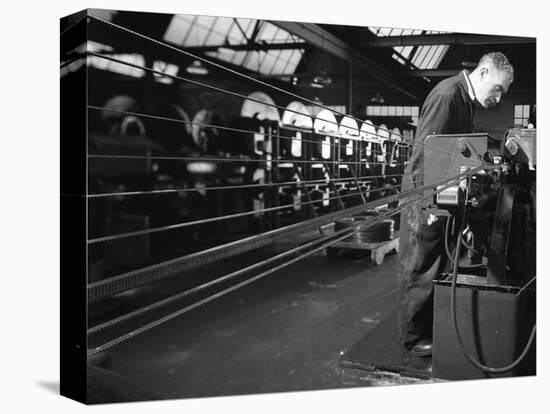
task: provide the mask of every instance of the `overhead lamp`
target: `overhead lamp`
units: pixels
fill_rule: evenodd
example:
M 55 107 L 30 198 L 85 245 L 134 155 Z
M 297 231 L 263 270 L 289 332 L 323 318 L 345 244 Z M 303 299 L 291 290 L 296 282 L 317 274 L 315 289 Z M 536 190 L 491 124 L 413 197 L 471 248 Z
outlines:
M 380 93 L 381 92 L 377 91 L 375 96 L 373 96 L 370 100 L 371 103 L 376 103 L 380 104 L 385 103 L 385 99 L 383 97 Z
M 316 87 L 323 87 L 332 84 L 332 80 L 330 76 L 327 74 L 325 70 L 321 70 L 318 74 L 314 76 L 311 86 Z
M 318 88 L 324 88 L 324 85 L 321 83 L 315 81 L 315 78 L 310 84 L 311 87 Z
M 209 73 L 208 69 L 204 66 L 200 60 L 194 60 L 191 64 L 187 66 L 186 71 L 191 74 L 200 75 L 206 75 Z

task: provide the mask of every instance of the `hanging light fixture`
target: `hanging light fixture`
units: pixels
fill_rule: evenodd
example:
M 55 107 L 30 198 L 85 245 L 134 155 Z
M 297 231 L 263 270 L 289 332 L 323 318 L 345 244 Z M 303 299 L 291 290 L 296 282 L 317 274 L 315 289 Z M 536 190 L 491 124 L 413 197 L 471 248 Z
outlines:
M 204 66 L 200 60 L 196 59 L 191 63 L 191 64 L 186 67 L 186 71 L 191 74 L 200 75 L 206 75 L 209 73 L 208 69 Z M 193 27 L 193 31 L 195 36 L 196 41 L 195 45 L 199 45 L 198 31 L 196 27 Z
M 324 34 L 321 41 L 321 54 L 320 58 L 321 62 L 321 70 L 314 76 L 310 86 L 317 88 L 322 88 L 332 84 L 332 79 L 327 73 L 325 69 L 326 65 L 326 53 L 324 47 Z
M 208 69 L 204 66 L 200 60 L 194 60 L 191 64 L 187 66 L 186 71 L 191 74 L 200 75 L 206 75 L 209 73 Z
M 377 91 L 375 96 L 371 97 L 370 102 L 373 103 L 381 104 L 385 103 L 385 99 L 384 98 L 379 91 Z
M 318 74 L 314 76 L 313 80 L 310 85 L 310 86 L 319 88 L 323 88 L 325 86 L 332 84 L 332 80 L 330 76 L 328 75 L 324 69 L 322 69 Z
M 311 87 L 318 88 L 324 88 L 324 85 L 320 83 L 315 81 L 314 79 L 310 84 Z

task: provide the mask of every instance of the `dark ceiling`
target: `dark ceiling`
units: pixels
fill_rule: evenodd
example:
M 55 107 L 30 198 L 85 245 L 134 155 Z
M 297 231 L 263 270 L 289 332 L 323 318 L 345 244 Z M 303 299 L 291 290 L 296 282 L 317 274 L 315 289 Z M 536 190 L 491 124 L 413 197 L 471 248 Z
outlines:
M 386 102 L 401 104 L 421 103 L 427 94 L 440 79 L 451 75 L 464 68 L 471 68 L 484 53 L 497 50 L 505 53 L 516 68 L 515 92 L 519 94 L 535 94 L 536 64 L 536 42 L 534 38 L 528 38 L 459 33 L 412 36 L 398 36 L 378 37 L 366 27 L 286 22 L 272 22 L 276 25 L 306 40 L 303 57 L 295 72 L 298 83 L 292 86 L 288 77 L 266 76 L 219 61 L 223 65 L 310 99 L 319 95 L 325 103 L 342 104 L 359 101 L 363 104 L 378 92 L 386 97 Z M 176 64 L 182 69 L 191 62 L 192 58 L 134 34 L 122 31 L 110 25 L 91 19 L 89 25 L 89 39 L 112 46 L 115 53 L 141 53 L 146 60 L 159 59 Z M 111 22 L 161 42 L 174 15 L 166 14 L 119 11 L 110 17 Z M 436 69 L 428 70 L 412 69 L 392 59 L 393 46 L 403 45 L 421 46 L 435 43 L 450 44 L 449 49 Z M 325 68 L 334 82 L 321 90 L 310 87 L 308 82 L 320 68 Z M 213 70 L 210 75 L 218 82 L 235 81 L 235 75 L 222 70 Z M 256 43 L 251 39 L 248 44 L 240 47 L 252 50 L 268 46 Z M 202 57 L 207 49 L 198 47 L 187 51 Z M 73 16 L 61 21 L 62 28 L 72 23 Z

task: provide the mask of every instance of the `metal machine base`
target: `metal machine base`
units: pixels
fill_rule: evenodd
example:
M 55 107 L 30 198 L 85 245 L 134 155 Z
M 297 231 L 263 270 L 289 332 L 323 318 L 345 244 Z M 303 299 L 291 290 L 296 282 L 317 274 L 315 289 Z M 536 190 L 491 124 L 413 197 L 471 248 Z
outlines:
M 535 290 L 532 286 L 520 291 L 519 287 L 488 286 L 485 277 L 459 275 L 456 292 L 456 303 L 457 325 L 467 351 L 485 366 L 498 367 L 509 365 L 519 356 L 527 342 L 536 318 L 536 299 Z M 451 276 L 444 273 L 439 280 L 434 280 L 433 371 L 433 378 L 456 380 L 536 375 L 536 351 L 534 343 L 524 360 L 514 369 L 502 374 L 487 374 L 470 363 L 462 353 L 451 316 Z

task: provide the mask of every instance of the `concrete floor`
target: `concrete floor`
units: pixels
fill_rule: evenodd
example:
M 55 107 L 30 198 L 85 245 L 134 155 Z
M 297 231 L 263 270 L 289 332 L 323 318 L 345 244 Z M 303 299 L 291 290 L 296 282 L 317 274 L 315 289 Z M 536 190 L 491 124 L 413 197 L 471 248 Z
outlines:
M 323 254 L 319 253 L 306 258 L 286 268 L 114 347 L 108 351 L 113 361 L 111 369 L 144 385 L 165 398 L 180 398 L 341 388 L 348 387 L 403 384 L 427 381 L 381 372 L 375 373 L 340 367 L 338 362 L 340 354 L 363 336 L 395 308 L 395 277 L 397 254 L 389 254 L 381 266 L 372 265 L 367 254 L 349 255 L 328 263 Z

